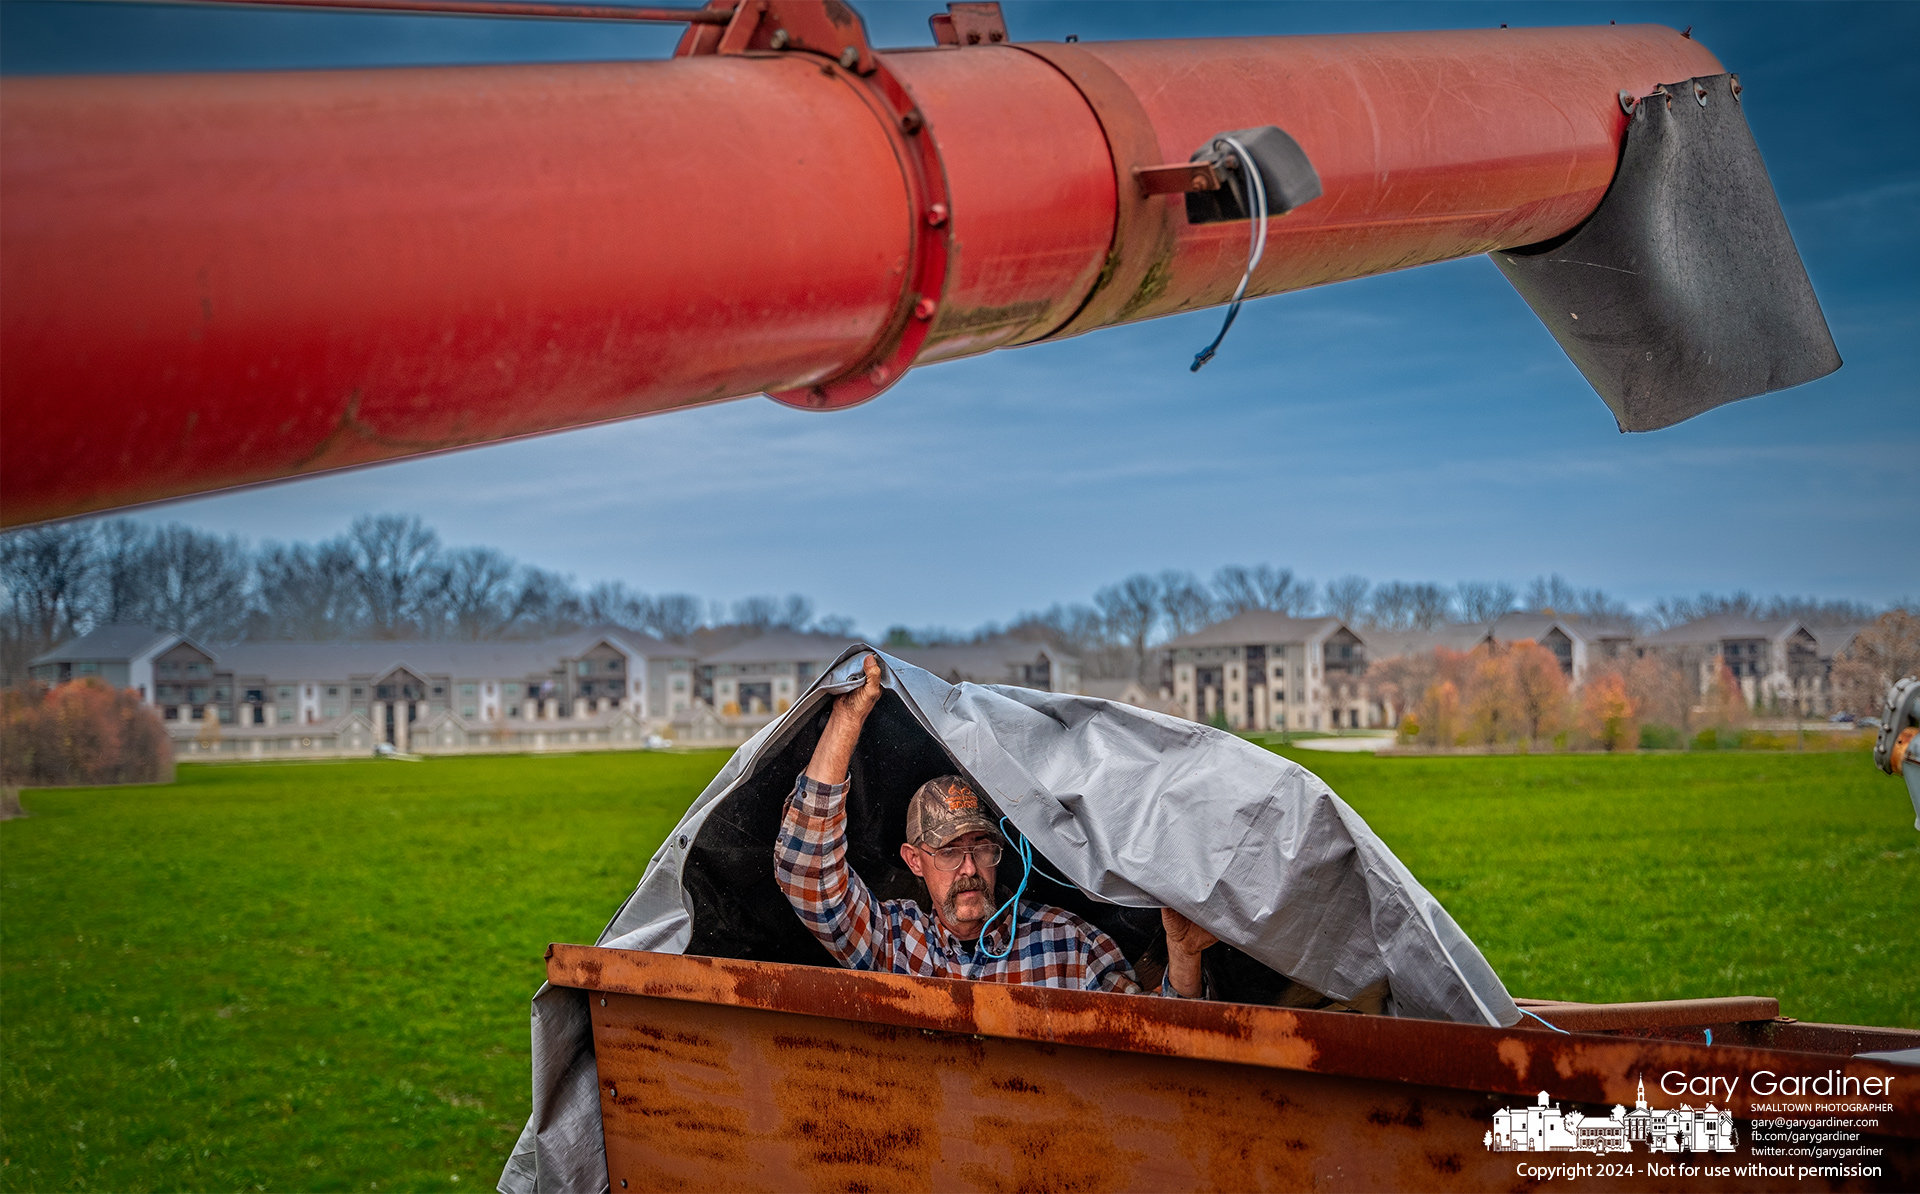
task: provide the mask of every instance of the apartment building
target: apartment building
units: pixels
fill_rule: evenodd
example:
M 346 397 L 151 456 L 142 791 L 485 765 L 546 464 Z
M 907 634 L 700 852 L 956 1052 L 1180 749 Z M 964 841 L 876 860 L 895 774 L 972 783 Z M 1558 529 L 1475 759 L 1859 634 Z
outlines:
M 888 652 L 951 683 L 999 684 L 1065 693 L 1084 693 L 1080 658 L 1043 643 L 997 635 L 976 643 L 921 647 L 887 648 Z
M 1795 619 L 1759 620 L 1726 613 L 1700 618 L 1639 639 L 1635 647 L 1642 653 L 1660 653 L 1695 674 L 1703 694 L 1718 680 L 1722 666 L 1735 678 L 1747 703 L 1755 708 L 1822 716 L 1831 709 L 1831 673 L 1833 662 L 1860 631 L 1858 626 L 1812 629 Z
M 724 718 L 757 718 L 762 722 L 788 709 L 806 687 L 855 641 L 840 636 L 777 630 L 747 640 L 699 660 L 696 697 Z
M 596 630 L 528 642 L 247 642 L 212 650 L 182 635 L 125 625 L 102 627 L 31 661 L 31 675 L 52 682 L 92 675 L 135 691 L 158 711 L 183 755 L 212 750 L 227 754 L 329 753 L 386 743 L 403 752 L 436 740 L 443 744 L 506 749 L 554 744 L 556 734 L 594 733 L 575 742 L 602 741 L 618 721 L 631 733 L 649 714 L 651 675 L 672 676 L 676 661 L 684 673 L 691 663 L 657 640 L 622 631 Z
M 1248 611 L 1166 643 L 1162 648 L 1164 684 L 1185 716 L 1204 723 L 1222 720 L 1235 730 L 1322 729 L 1383 725 L 1387 711 L 1368 695 L 1363 680 L 1368 660 L 1367 644 L 1339 618 L 1296 618 L 1270 611 Z

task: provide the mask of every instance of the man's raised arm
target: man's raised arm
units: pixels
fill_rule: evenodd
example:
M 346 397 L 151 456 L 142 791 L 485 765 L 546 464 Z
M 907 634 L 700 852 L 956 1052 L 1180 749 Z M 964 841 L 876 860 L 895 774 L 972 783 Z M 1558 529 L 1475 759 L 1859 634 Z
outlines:
M 859 970 L 877 969 L 884 960 L 876 956 L 885 934 L 875 930 L 876 902 L 866 886 L 847 864 L 845 800 L 851 759 L 865 721 L 882 694 L 879 659 L 870 653 L 864 660 L 865 685 L 836 699 L 819 742 L 787 805 L 775 851 L 776 880 L 803 923 L 841 964 Z

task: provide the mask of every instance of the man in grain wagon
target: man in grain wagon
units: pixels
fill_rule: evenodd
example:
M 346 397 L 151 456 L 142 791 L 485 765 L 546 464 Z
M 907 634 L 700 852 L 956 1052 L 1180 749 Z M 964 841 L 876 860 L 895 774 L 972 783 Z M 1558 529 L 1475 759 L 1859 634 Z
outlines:
M 850 968 L 912 975 L 1144 994 L 1119 946 L 1098 928 L 1063 908 L 1023 901 L 1012 907 L 994 904 L 995 879 L 1006 845 L 976 792 L 959 776 L 941 776 L 920 786 L 910 803 L 901 855 L 908 868 L 925 882 L 933 916 L 912 900 L 878 901 L 846 860 L 848 768 L 863 725 L 882 694 L 880 662 L 870 653 L 863 662 L 865 685 L 836 699 L 821 737 L 788 802 L 775 851 L 777 881 L 803 923 L 838 961 Z M 1162 909 L 1168 958 L 1158 994 L 1192 999 L 1202 996 L 1201 952 L 1216 939 L 1173 909 Z

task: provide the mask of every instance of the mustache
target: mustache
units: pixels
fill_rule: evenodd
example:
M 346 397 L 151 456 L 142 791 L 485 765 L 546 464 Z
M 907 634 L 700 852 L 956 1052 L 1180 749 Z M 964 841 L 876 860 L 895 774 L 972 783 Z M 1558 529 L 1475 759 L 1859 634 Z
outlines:
M 949 922 L 957 921 L 957 902 L 960 895 L 971 891 L 988 892 L 987 883 L 977 875 L 958 876 L 942 903 L 942 911 Z

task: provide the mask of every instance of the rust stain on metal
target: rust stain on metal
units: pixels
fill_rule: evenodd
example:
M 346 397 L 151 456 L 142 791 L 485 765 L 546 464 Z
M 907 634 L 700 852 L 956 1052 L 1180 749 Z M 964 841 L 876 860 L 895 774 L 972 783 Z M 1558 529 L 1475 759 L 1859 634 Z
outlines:
M 849 1032 L 838 1024 L 822 1032 L 773 1032 L 768 1038 L 771 1049 L 760 1057 L 775 1071 L 767 1075 L 781 1120 L 774 1137 L 787 1143 L 793 1166 L 814 1189 L 927 1189 L 932 1162 L 938 1152 L 937 1139 L 926 1120 L 939 1117 L 942 1099 L 937 1070 L 914 1064 L 899 1048 L 905 1034 L 891 1028 Z
M 1542 1089 L 1566 1107 L 1599 1116 L 1632 1099 L 1638 1078 L 1674 1070 L 1736 1074 L 1840 1071 L 1855 1076 L 1903 1077 L 1902 1072 L 1839 1052 L 1854 1038 L 1835 1031 L 1826 1055 L 1670 1040 L 1496 1029 L 1368 1016 L 910 978 L 818 968 L 555 945 L 548 969 L 553 983 L 578 987 L 591 972 L 602 990 L 591 1002 L 610 1174 L 616 1189 L 1297 1189 L 1315 1187 L 1440 1190 L 1525 1188 L 1509 1157 L 1481 1145 L 1495 1108 L 1528 1102 Z M 1920 1098 L 1897 1087 L 1868 1142 L 1883 1149 L 1894 1185 L 1920 1184 Z

